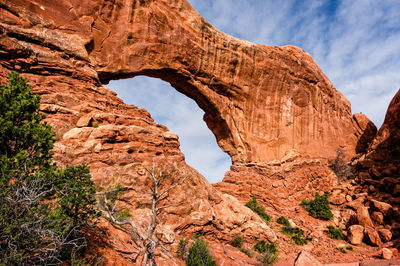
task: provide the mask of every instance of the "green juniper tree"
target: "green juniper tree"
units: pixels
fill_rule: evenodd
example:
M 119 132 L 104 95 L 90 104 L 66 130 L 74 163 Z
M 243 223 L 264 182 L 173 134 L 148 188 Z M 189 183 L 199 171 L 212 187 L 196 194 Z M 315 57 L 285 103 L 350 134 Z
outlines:
M 186 259 L 186 265 L 189 266 L 215 266 L 217 265 L 215 261 L 213 259 L 209 252 L 207 242 L 206 242 L 200 237 L 195 240 L 192 244 L 189 249 L 189 253 Z
M 12 265 L 39 264 L 57 263 L 68 256 L 71 251 L 85 246 L 85 239 L 80 231 L 82 227 L 93 222 L 98 215 L 93 206 L 95 190 L 87 166 L 70 166 L 63 170 L 57 169 L 52 161 L 54 137 L 54 133 L 49 125 L 42 122 L 44 115 L 38 112 L 41 97 L 31 93 L 31 88 L 24 79 L 15 72 L 9 74 L 8 85 L 0 86 L 0 264 Z

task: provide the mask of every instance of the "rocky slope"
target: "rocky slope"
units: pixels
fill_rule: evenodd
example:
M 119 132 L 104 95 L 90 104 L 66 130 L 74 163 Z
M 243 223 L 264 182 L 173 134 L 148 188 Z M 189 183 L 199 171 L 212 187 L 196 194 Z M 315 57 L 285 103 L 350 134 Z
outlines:
M 170 202 L 185 202 L 181 206 L 168 209 L 162 214 L 158 237 L 174 250 L 180 236 L 202 233 L 210 240 L 214 255 L 220 263 L 231 265 L 250 264 L 255 262 L 226 244 L 239 232 L 249 244 L 263 239 L 274 241 L 279 230 L 273 230 L 242 204 L 255 194 L 274 215 L 284 214 L 295 217 L 298 213 L 298 201 L 316 191 L 330 190 L 337 185 L 337 180 L 328 166 L 328 159 L 334 157 L 336 148 L 343 147 L 351 157 L 364 151 L 375 134 L 374 127 L 364 115 L 352 116 L 349 102 L 337 91 L 308 54 L 294 46 L 276 47 L 255 44 L 229 36 L 217 30 L 208 23 L 184 0 L 138 0 L 122 1 L 94 0 L 86 1 L 0 0 L 0 78 L 3 83 L 9 70 L 17 70 L 29 79 L 36 92 L 42 95 L 41 109 L 47 116 L 47 120 L 57 132 L 55 159 L 61 165 L 84 163 L 90 165 L 93 178 L 100 187 L 119 182 L 127 189 L 120 204 L 129 209 L 137 223 L 144 225 L 150 201 L 147 193 L 150 183 L 144 167 L 150 168 L 153 160 L 160 166 L 176 165 L 166 182 L 170 185 L 184 176 L 188 177 L 184 184 L 171 192 Z M 222 183 L 212 186 L 196 171 L 186 164 L 179 148 L 178 137 L 163 126 L 156 124 L 145 110 L 124 104 L 115 94 L 101 85 L 112 79 L 129 78 L 137 75 L 146 75 L 160 78 L 169 82 L 180 92 L 195 100 L 205 112 L 204 120 L 216 137 L 219 146 L 232 157 L 233 166 Z M 133 248 L 126 235 L 102 220 L 102 233 L 94 234 L 96 249 L 105 256 L 108 264 L 125 264 L 130 262 L 112 246 Z M 180 264 L 179 259 L 162 256 L 159 263 Z M 386 133 L 381 130 L 374 143 L 382 143 Z M 292 245 L 293 253 L 287 260 L 294 260 L 295 250 Z M 388 124 L 388 131 L 395 128 L 396 124 Z M 313 243 L 317 249 L 325 245 Z M 385 160 L 397 153 L 388 153 Z M 371 145 L 368 154 L 372 154 L 374 149 Z

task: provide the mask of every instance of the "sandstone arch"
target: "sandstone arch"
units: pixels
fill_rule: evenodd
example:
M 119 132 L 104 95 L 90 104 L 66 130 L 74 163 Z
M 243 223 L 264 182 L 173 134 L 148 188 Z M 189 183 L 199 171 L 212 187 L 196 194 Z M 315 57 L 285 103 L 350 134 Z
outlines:
M 3 0 L 5 20 L 19 22 L 2 25 L 2 32 L 15 37 L 22 42 L 35 43 L 41 42 L 54 52 L 34 51 L 38 56 L 36 64 L 43 64 L 42 68 L 27 67 L 32 69 L 27 71 L 60 71 L 60 67 L 68 75 L 97 84 L 106 83 L 110 80 L 145 75 L 160 78 L 170 83 L 179 91 L 195 100 L 205 112 L 204 120 L 215 135 L 220 147 L 231 156 L 234 164 L 259 163 L 281 158 L 293 149 L 304 155 L 315 157 L 330 157 L 338 146 L 345 146 L 350 154 L 354 154 L 356 145 L 362 131 L 352 117 L 350 104 L 341 93 L 337 91 L 308 54 L 300 49 L 292 46 L 276 47 L 255 44 L 229 36 L 217 30 L 200 16 L 186 0 L 135 0 L 49 1 L 39 0 L 28 5 L 22 0 L 10 2 Z M 15 29 L 17 23 L 29 25 L 24 28 Z M 25 53 L 33 52 L 31 46 Z

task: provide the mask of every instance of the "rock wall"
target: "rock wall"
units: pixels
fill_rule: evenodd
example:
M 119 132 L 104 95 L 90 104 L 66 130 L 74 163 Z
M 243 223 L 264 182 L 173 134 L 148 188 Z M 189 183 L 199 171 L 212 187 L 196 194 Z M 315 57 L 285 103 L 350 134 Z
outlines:
M 110 80 L 143 75 L 157 77 L 169 82 L 178 90 L 194 100 L 205 112 L 204 120 L 215 136 L 220 147 L 230 155 L 234 164 L 247 163 L 260 163 L 281 158 L 293 150 L 316 157 L 331 157 L 335 155 L 334 150 L 339 146 L 345 147 L 350 155 L 354 155 L 362 130 L 352 117 L 350 103 L 333 85 L 307 53 L 294 46 L 274 47 L 256 44 L 232 37 L 217 30 L 200 16 L 186 0 L 150 0 L 110 1 L 106 0 L 76 1 L 43 1 L 27 2 L 23 0 L 9 1 L 2 0 L 1 43 L 9 53 L 19 53 L 19 62 L 8 62 L 8 68 L 20 67 L 22 72 L 32 72 L 42 75 L 58 73 L 99 83 L 106 83 Z
M 388 108 L 383 125 L 382 126 L 369 146 L 367 152 L 360 158 L 354 162 L 357 166 L 360 173 L 359 178 L 361 183 L 367 188 L 369 193 L 380 199 L 400 208 L 400 89 L 392 100 Z M 398 229 L 400 234 L 400 224 Z

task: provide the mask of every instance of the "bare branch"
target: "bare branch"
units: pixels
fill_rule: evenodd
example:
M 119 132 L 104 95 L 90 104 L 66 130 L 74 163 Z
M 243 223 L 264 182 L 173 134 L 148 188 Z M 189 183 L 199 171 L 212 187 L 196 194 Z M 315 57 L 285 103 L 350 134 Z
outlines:
M 173 185 L 162 192 L 158 195 L 160 197 L 164 194 L 171 190 L 180 185 L 186 180 L 187 176 L 185 176 L 180 182 Z
M 150 192 L 143 192 L 151 195 L 151 214 L 146 233 L 141 233 L 135 223 L 129 220 L 117 221 L 113 215 L 116 205 L 110 207 L 107 202 L 107 193 L 104 193 L 104 207 L 106 210 L 112 223 L 118 225 L 130 225 L 131 229 L 130 236 L 137 246 L 141 247 L 141 249 L 136 251 L 135 250 L 131 250 L 125 245 L 125 250 L 115 247 L 117 251 L 128 255 L 135 254 L 134 262 L 142 253 L 141 265 L 149 265 L 153 266 L 157 265 L 155 260 L 156 250 L 158 247 L 171 258 L 172 256 L 165 246 L 157 239 L 155 238 L 154 233 L 158 223 L 157 217 L 161 212 L 161 210 L 171 207 L 176 207 L 181 205 L 184 203 L 174 204 L 170 204 L 162 206 L 158 206 L 160 202 L 170 197 L 168 192 L 180 185 L 186 180 L 186 176 L 179 181 L 161 192 L 159 192 L 159 187 L 162 183 L 165 173 L 161 170 L 156 173 L 156 167 L 154 159 L 151 170 L 145 167 L 144 166 L 145 171 L 149 174 L 149 178 L 152 180 L 153 184 L 150 188 Z M 136 234 L 141 242 L 140 244 L 136 242 Z
M 166 208 L 173 207 L 181 206 L 184 202 L 182 202 L 178 204 L 171 204 L 163 206 L 157 208 L 157 211 L 161 210 Z

